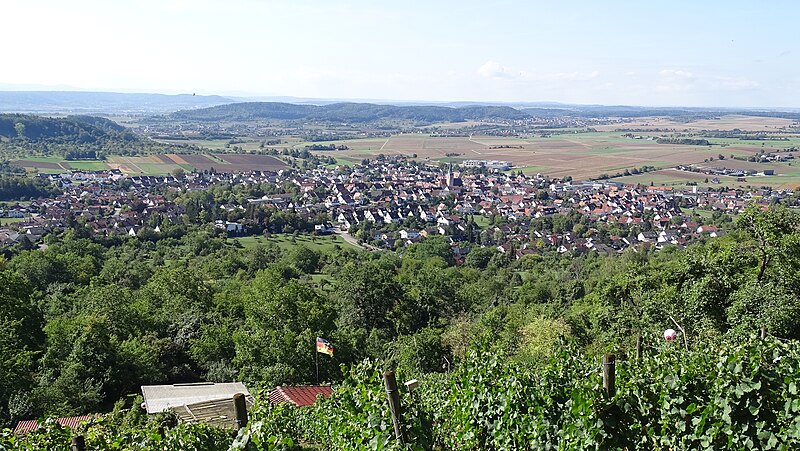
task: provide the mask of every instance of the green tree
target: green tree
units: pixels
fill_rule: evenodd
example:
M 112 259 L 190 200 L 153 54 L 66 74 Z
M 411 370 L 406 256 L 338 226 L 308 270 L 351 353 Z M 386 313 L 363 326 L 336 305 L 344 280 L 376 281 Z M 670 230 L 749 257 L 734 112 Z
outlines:
M 30 297 L 31 291 L 21 278 L 15 276 L 7 271 L 0 271 L 0 332 L 0 382 L 0 425 L 5 425 L 14 419 L 18 419 L 18 415 L 29 413 L 15 406 L 12 397 L 18 397 L 28 392 L 33 387 L 33 365 L 35 355 L 44 344 L 42 329 L 43 319 L 32 303 Z
M 314 381 L 315 337 L 320 336 L 329 336 L 334 327 L 334 311 L 331 304 L 317 295 L 313 289 L 294 280 L 287 281 L 274 271 L 262 271 L 257 274 L 250 287 L 243 295 L 245 320 L 241 328 L 234 333 L 235 353 L 234 364 L 241 369 L 241 378 L 269 387 L 281 384 L 305 383 Z M 330 380 L 337 372 L 336 365 L 322 357 L 320 376 L 325 380 Z
M 294 247 L 288 256 L 288 262 L 298 270 L 303 273 L 308 274 L 314 273 L 318 268 L 320 260 L 320 257 L 318 253 L 302 245 L 299 245 Z
M 497 252 L 495 248 L 491 247 L 482 247 L 474 246 L 467 255 L 465 262 L 466 265 L 474 268 L 485 269 L 488 265 L 491 259 Z
M 454 257 L 450 242 L 443 236 L 433 236 L 419 243 L 415 243 L 407 247 L 403 256 L 418 260 L 425 260 L 434 257 L 439 257 L 445 261 L 448 265 L 454 265 Z
M 26 137 L 26 127 L 24 123 L 18 122 L 14 124 L 15 131 L 18 138 L 23 139 Z
M 335 279 L 336 293 L 340 303 L 340 316 L 343 324 L 356 328 L 364 327 L 382 329 L 389 329 L 390 325 L 388 313 L 392 308 L 403 296 L 402 288 L 395 278 L 397 268 L 395 260 L 386 256 L 382 258 L 359 263 L 351 261 L 342 267 Z
M 755 247 L 759 260 L 759 266 L 757 280 L 762 281 L 768 268 L 777 259 L 795 258 L 798 247 L 795 237 L 800 221 L 797 214 L 782 206 L 773 207 L 763 212 L 754 205 L 747 208 L 737 219 L 737 226 L 748 232 L 755 242 Z M 786 254 L 790 249 L 795 252 L 791 255 Z

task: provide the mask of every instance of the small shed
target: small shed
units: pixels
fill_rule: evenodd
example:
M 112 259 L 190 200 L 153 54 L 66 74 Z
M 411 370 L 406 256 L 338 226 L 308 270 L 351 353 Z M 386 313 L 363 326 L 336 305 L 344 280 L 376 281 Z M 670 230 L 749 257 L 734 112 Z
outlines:
M 241 382 L 227 383 L 202 382 L 197 383 L 145 386 L 141 387 L 144 400 L 143 406 L 148 413 L 159 413 L 171 409 L 176 413 L 181 421 L 187 423 L 203 423 L 212 424 L 224 427 L 236 427 L 236 417 L 233 399 L 234 395 L 239 393 L 244 394 L 248 407 L 253 405 L 254 399 L 245 386 Z
M 97 415 L 91 414 L 87 415 L 68 417 L 56 418 L 53 420 L 60 425 L 71 429 L 75 429 L 83 423 L 93 420 Z M 34 419 L 32 420 L 26 420 L 18 422 L 14 430 L 15 433 L 22 434 L 37 430 L 40 426 L 38 420 Z
M 159 413 L 171 408 L 202 402 L 231 398 L 238 393 L 244 394 L 247 399 L 252 402 L 253 398 L 247 388 L 241 382 L 225 383 L 202 382 L 196 383 L 142 386 L 141 388 L 144 399 L 144 405 L 147 413 Z
M 310 406 L 314 404 L 318 396 L 321 395 L 326 398 L 330 397 L 333 389 L 329 386 L 279 386 L 270 392 L 269 397 L 269 401 L 274 404 L 290 403 L 300 407 Z

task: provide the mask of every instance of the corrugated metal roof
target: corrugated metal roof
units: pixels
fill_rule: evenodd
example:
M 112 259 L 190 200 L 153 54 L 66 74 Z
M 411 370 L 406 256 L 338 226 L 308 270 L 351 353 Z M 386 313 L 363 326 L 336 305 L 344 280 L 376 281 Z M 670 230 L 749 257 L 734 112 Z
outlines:
M 242 393 L 248 398 L 253 399 L 247 388 L 240 382 L 232 383 L 206 383 L 162 385 L 142 386 L 141 388 L 147 413 L 160 413 L 172 407 L 177 407 L 209 401 L 231 398 L 237 393 Z
M 173 407 L 180 420 L 187 423 L 205 423 L 235 429 L 237 428 L 235 411 L 233 398 L 223 398 L 225 399 L 214 400 L 180 406 Z M 252 397 L 245 397 L 249 408 L 253 405 L 253 401 Z
M 89 413 L 89 415 L 57 418 L 54 420 L 62 426 L 74 429 L 78 427 L 83 422 L 88 422 L 97 416 Z M 35 430 L 39 428 L 38 420 L 25 420 L 17 423 L 17 424 L 14 430 L 15 433 L 27 433 Z
M 275 404 L 284 403 L 288 402 L 300 407 L 309 406 L 314 404 L 318 395 L 322 395 L 326 398 L 331 396 L 333 389 L 329 386 L 279 386 L 269 393 L 269 401 Z

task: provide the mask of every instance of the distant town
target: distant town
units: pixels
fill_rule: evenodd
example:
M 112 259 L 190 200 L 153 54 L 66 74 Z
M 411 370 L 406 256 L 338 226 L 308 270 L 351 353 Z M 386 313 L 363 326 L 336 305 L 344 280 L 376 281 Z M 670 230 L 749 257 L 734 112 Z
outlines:
M 39 174 L 63 189 L 63 194 L 22 203 L 10 203 L 0 211 L 0 217 L 9 218 L 0 229 L 0 246 L 43 246 L 43 237 L 78 224 L 95 236 L 153 236 L 169 225 L 206 224 L 231 237 L 290 232 L 324 234 L 339 233 L 352 242 L 371 249 L 397 249 L 433 236 L 447 237 L 458 259 L 464 257 L 473 246 L 491 246 L 513 258 L 554 250 L 560 253 L 619 253 L 629 248 L 660 249 L 666 246 L 681 248 L 694 241 L 723 235 L 725 231 L 711 216 L 739 212 L 752 203 L 766 206 L 794 194 L 791 190 L 724 190 L 702 187 L 643 186 L 608 181 L 582 182 L 498 171 L 506 162 L 465 162 L 462 166 L 422 164 L 402 157 L 385 157 L 363 165 L 272 172 L 228 173 L 199 172 L 168 176 L 130 176 L 118 170 L 94 171 L 70 171 L 59 174 Z M 293 188 L 284 192 L 213 204 L 213 211 L 203 215 L 190 212 L 185 203 L 176 202 L 175 197 L 220 186 L 252 186 L 261 184 Z M 256 210 L 289 212 L 302 220 L 300 230 L 289 228 L 282 222 L 267 222 Z

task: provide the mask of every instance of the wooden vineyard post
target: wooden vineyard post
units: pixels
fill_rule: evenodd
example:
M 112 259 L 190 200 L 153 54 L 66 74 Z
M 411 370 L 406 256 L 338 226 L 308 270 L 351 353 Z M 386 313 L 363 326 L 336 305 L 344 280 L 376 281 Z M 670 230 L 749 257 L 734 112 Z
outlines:
M 85 451 L 85 438 L 81 435 L 77 435 L 72 438 L 71 441 L 70 447 L 70 451 Z
M 390 371 L 384 372 L 384 381 L 394 427 L 395 435 L 399 444 L 403 447 L 404 443 L 400 419 L 401 409 L 398 389 L 394 372 Z
M 639 335 L 638 337 L 637 335 L 636 348 L 636 361 L 640 361 L 642 357 L 642 351 L 643 339 L 641 335 Z
M 603 358 L 603 390 L 609 397 L 613 397 L 615 393 L 615 358 L 614 354 L 606 353 Z
M 238 428 L 240 429 L 246 426 L 248 422 L 248 416 L 245 397 L 242 393 L 238 393 L 233 396 L 235 414 L 236 422 Z

